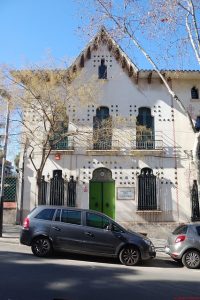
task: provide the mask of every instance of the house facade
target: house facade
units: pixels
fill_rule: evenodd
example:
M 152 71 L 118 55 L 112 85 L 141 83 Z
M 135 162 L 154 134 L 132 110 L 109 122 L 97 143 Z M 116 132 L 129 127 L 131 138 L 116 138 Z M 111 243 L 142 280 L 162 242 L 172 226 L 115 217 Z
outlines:
M 139 70 L 103 28 L 89 44 L 70 68 L 74 72 L 78 69 L 78 74 L 71 84 L 76 87 L 80 82 L 86 84 L 93 77 L 93 85 L 99 87 L 93 102 L 87 100 L 81 107 L 76 101 L 67 105 L 66 109 L 69 120 L 67 131 L 76 128 L 77 134 L 65 138 L 56 145 L 51 152 L 43 170 L 42 191 L 40 204 L 50 204 L 64 205 L 81 208 L 89 208 L 103 212 L 112 217 L 123 226 L 138 230 L 162 235 L 165 232 L 180 223 L 194 221 L 199 218 L 198 188 L 197 183 L 198 176 L 196 158 L 196 135 L 193 131 L 188 117 L 169 93 L 154 70 Z M 166 71 L 162 73 L 182 101 L 193 120 L 197 133 L 200 128 L 200 100 L 198 95 L 200 72 L 196 71 Z M 21 171 L 23 166 L 23 174 L 21 174 L 21 183 L 18 207 L 21 216 L 25 216 L 38 204 L 36 180 L 36 174 L 29 158 L 22 148 L 21 157 Z M 40 153 L 36 152 L 35 159 L 39 159 Z

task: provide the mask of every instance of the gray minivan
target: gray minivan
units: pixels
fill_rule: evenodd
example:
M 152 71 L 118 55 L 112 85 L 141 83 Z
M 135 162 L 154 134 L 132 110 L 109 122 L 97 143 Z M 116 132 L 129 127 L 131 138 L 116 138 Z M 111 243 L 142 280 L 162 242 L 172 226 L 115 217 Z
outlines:
M 53 250 L 57 250 L 99 256 L 115 257 L 120 259 L 121 263 L 130 266 L 136 265 L 139 261 L 154 258 L 156 255 L 154 246 L 148 238 L 140 234 L 126 230 L 113 220 L 104 214 L 96 211 L 58 206 L 38 206 L 25 218 L 20 237 L 20 242 L 25 245 L 31 246 L 32 251 L 34 255 L 41 257 L 49 256 Z

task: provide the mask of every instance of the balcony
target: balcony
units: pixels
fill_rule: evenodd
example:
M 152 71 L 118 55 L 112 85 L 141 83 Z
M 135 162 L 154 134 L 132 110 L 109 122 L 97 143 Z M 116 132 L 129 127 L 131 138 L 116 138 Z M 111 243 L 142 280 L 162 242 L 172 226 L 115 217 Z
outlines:
M 120 149 L 119 140 L 110 140 L 104 141 L 106 140 L 102 140 L 94 143 L 92 141 L 88 142 L 88 148 L 87 150 L 88 154 L 95 155 L 101 155 L 103 154 L 110 155 L 108 154 L 112 155 L 118 153 Z
M 62 140 L 54 144 L 53 145 L 53 141 L 51 145 L 52 149 L 52 152 L 66 152 L 64 153 L 68 152 L 70 153 L 74 151 L 74 140 L 70 140 L 65 138 L 65 139 Z
M 137 153 L 141 153 L 143 155 L 149 155 L 157 153 L 163 153 L 163 141 L 161 140 L 148 139 L 145 137 L 143 138 L 139 138 L 141 139 L 136 138 L 132 141 L 131 146 L 131 153 L 134 155 L 137 151 Z

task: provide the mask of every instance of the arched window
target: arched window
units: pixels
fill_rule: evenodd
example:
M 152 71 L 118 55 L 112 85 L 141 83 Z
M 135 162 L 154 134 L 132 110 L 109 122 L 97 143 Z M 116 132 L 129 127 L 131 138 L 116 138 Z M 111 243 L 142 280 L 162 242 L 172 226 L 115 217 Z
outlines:
M 101 59 L 101 65 L 99 66 L 98 71 L 99 79 L 107 79 L 107 66 L 105 64 L 105 59 Z
M 198 131 L 199 133 L 200 129 L 200 116 L 197 116 L 195 124 L 195 128 L 197 132 Z
M 199 99 L 199 94 L 198 89 L 194 86 L 191 90 L 191 98 L 194 99 Z
M 93 148 L 97 150 L 104 150 L 102 149 L 108 150 L 112 148 L 112 119 L 110 115 L 109 114 L 109 108 L 102 106 L 96 109 L 96 116 L 94 116 L 93 121 Z
M 136 124 L 136 141 L 137 149 L 150 149 L 155 148 L 154 133 L 154 117 L 151 116 L 151 112 L 150 108 L 144 107 L 140 107 L 139 109 L 139 113 L 137 117 Z
M 148 168 L 144 168 L 141 170 L 141 174 L 138 177 L 138 210 L 157 210 L 157 206 L 156 187 L 156 177 L 153 173 L 152 169 Z

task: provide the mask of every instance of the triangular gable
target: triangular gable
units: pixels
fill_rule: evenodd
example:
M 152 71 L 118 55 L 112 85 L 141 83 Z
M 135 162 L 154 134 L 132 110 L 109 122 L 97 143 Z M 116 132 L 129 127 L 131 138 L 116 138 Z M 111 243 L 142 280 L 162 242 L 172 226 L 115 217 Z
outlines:
M 50 70 L 46 69 L 40 70 L 20 70 L 22 71 L 14 70 L 10 73 L 17 79 L 25 84 L 29 76 L 36 76 L 44 78 L 46 75 L 47 81 L 50 81 L 49 77 L 55 77 L 54 79 L 56 82 L 58 76 L 58 83 L 60 78 L 62 78 L 70 83 L 71 83 L 78 73 L 77 71 L 84 68 L 85 62 L 91 59 L 92 52 L 97 50 L 100 45 L 107 45 L 108 51 L 115 57 L 116 61 L 120 64 L 122 68 L 128 75 L 128 76 L 133 78 L 137 81 L 139 71 L 135 64 L 134 64 L 121 48 L 110 35 L 106 30 L 105 27 L 102 27 L 98 34 L 91 40 L 85 48 L 75 60 L 69 68 L 65 69 L 60 69 Z
M 91 55 L 93 51 L 96 51 L 99 47 L 101 44 L 107 45 L 108 50 L 115 58 L 121 66 L 123 70 L 127 72 L 128 76 L 136 78 L 139 70 L 137 67 L 126 54 L 110 35 L 106 30 L 105 27 L 102 27 L 98 34 L 94 37 L 80 54 L 76 59 L 74 62 L 68 69 L 69 72 L 75 72 L 80 68 L 84 68 L 85 62 L 90 59 L 91 59 Z

